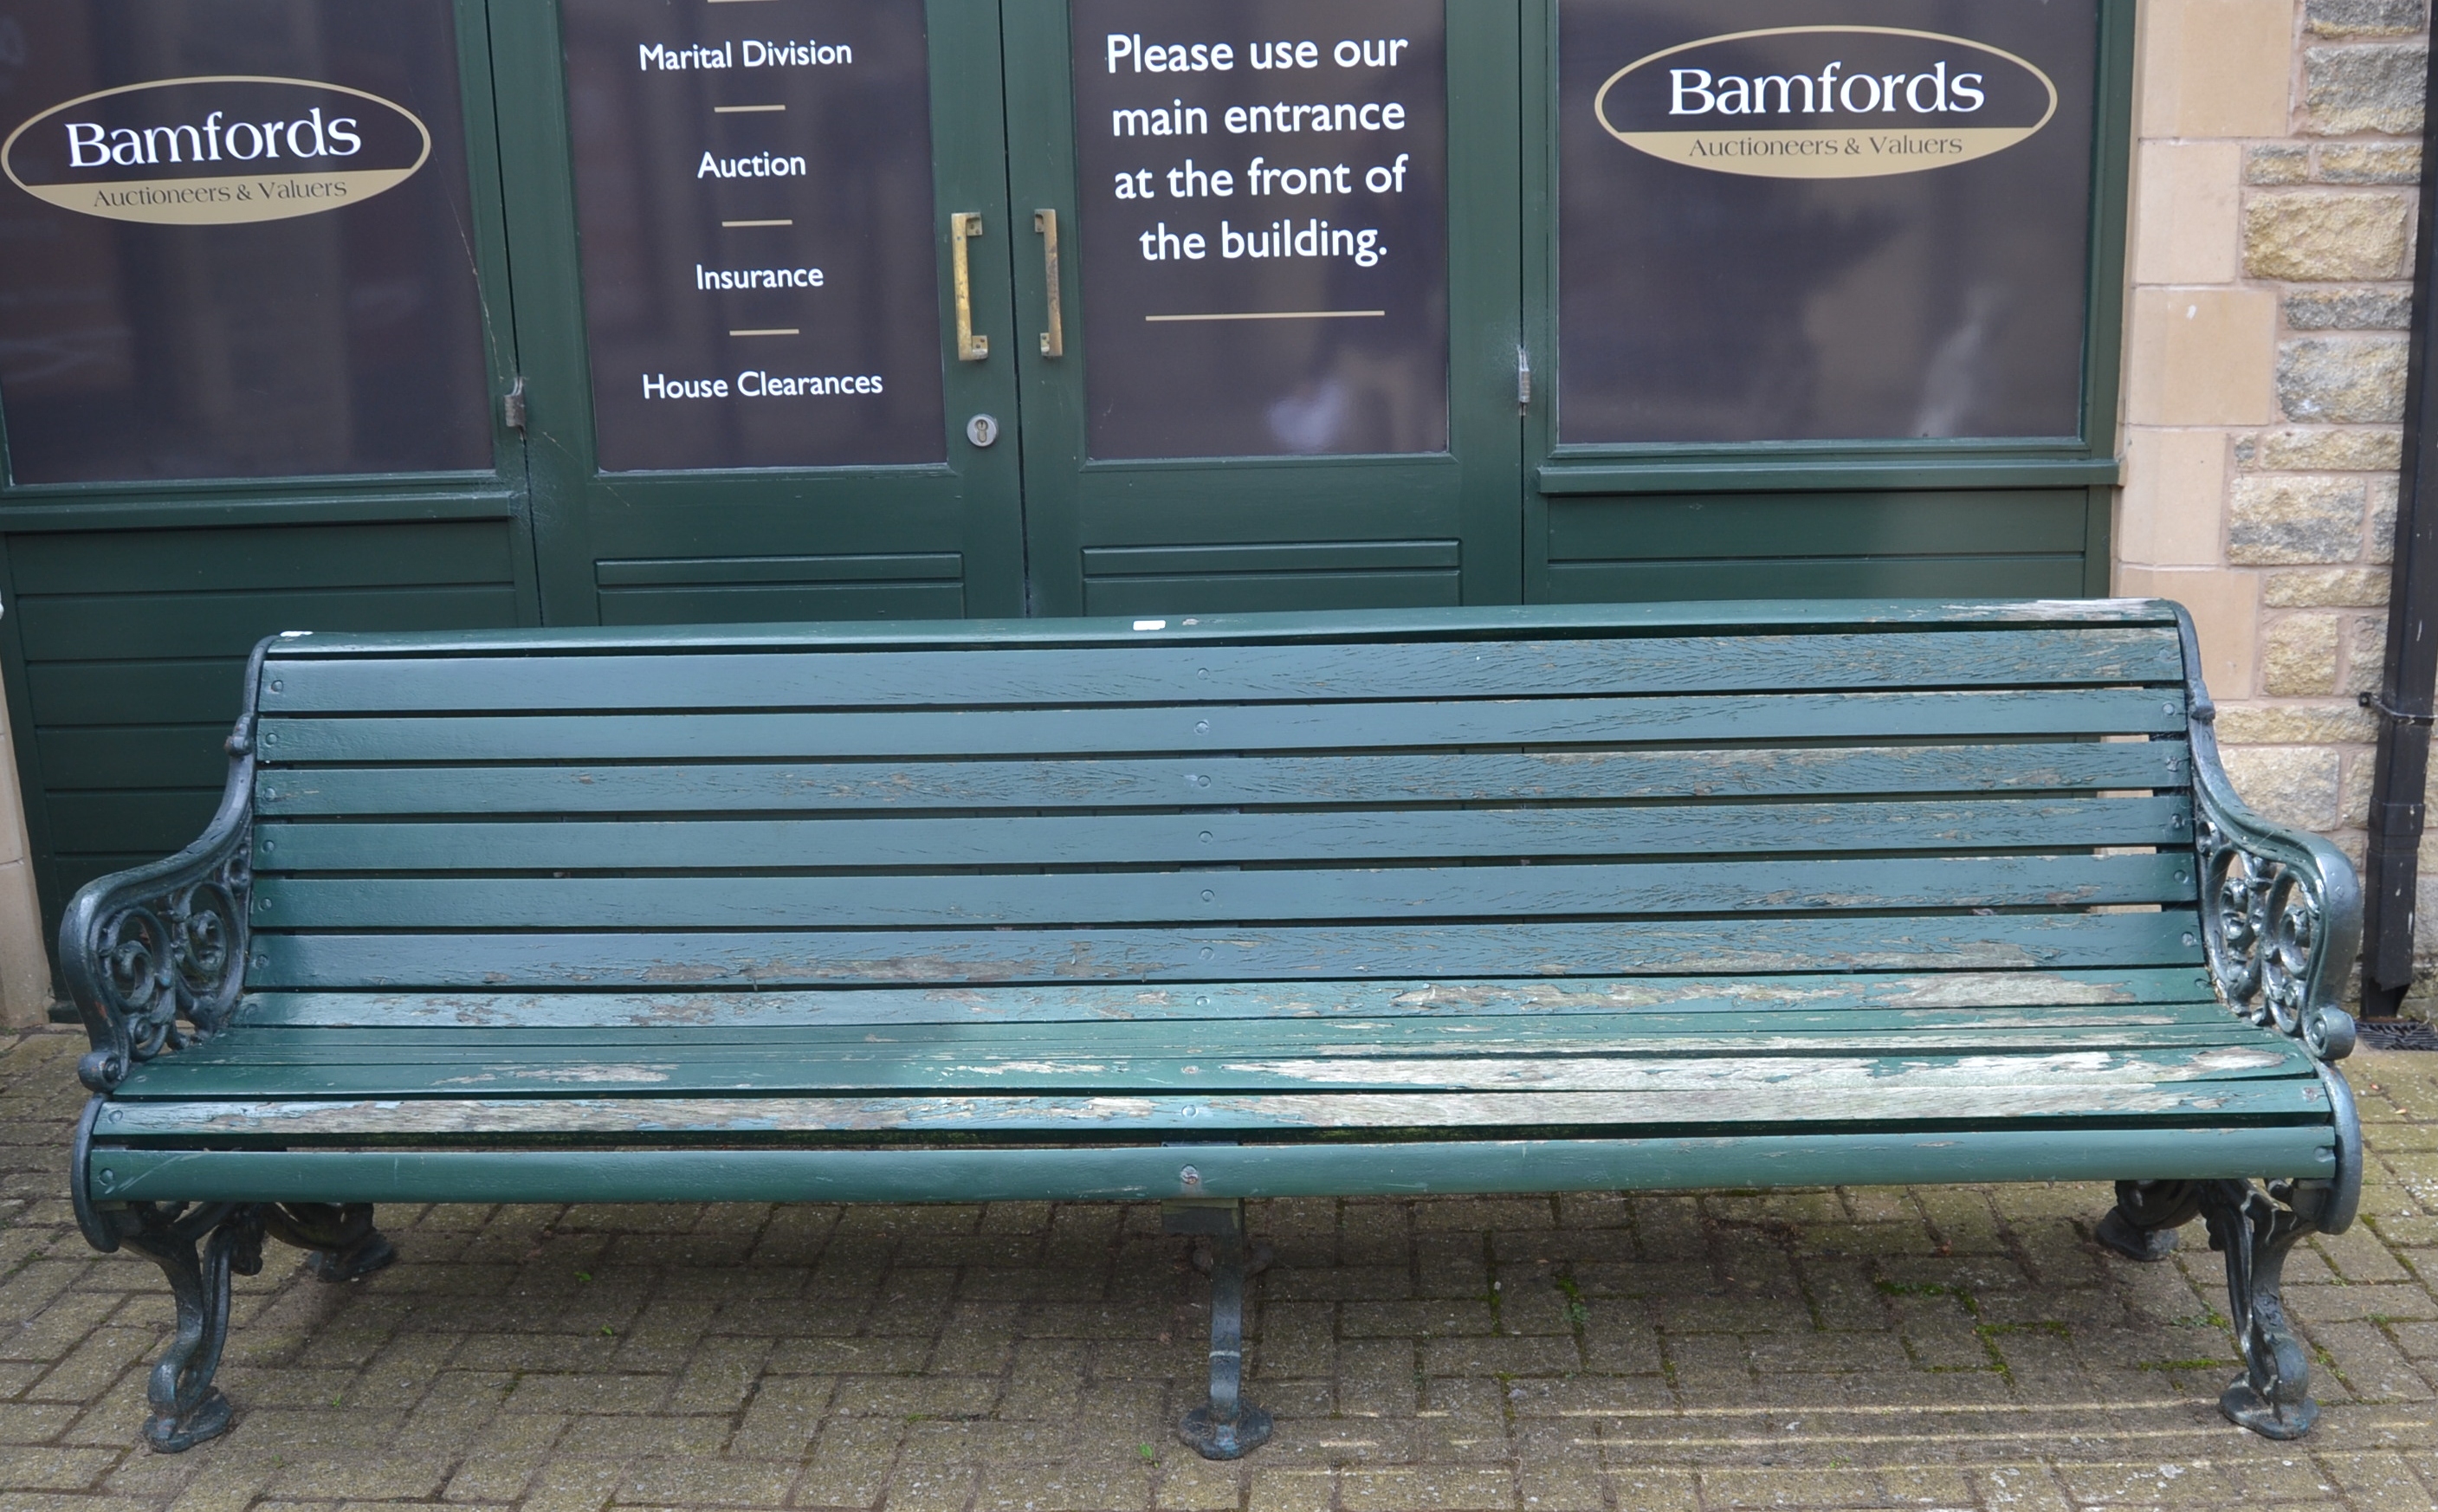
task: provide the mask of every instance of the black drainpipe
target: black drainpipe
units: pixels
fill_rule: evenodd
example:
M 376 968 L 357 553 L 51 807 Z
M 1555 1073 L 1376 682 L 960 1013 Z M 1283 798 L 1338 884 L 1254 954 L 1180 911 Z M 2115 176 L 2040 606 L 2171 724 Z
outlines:
M 2394 537 L 2387 642 L 2379 691 L 2359 697 L 2379 718 L 2364 869 L 2363 1010 L 2368 1018 L 2394 1017 L 2412 980 L 2417 866 L 2431 736 L 2433 683 L 2438 681 L 2438 397 L 2428 379 L 2433 338 L 2438 338 L 2438 306 L 2433 306 L 2433 242 L 2438 242 L 2438 109 L 2426 109 L 2398 505 Z M 2438 48 L 2433 48 L 2424 101 L 2438 103 Z

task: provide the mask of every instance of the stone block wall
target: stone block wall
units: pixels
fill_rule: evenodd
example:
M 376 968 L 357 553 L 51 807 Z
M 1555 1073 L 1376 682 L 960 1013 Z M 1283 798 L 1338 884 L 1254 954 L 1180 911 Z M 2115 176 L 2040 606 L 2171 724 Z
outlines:
M 2244 796 L 2271 816 L 2327 834 L 2360 856 L 2376 727 L 2356 697 L 2379 682 L 2400 449 L 2428 31 L 2427 0 L 2158 0 L 2142 14 L 2125 419 L 2127 478 L 2117 523 L 2118 591 L 2178 597 L 2195 611 L 2231 774 Z M 2438 926 L 2438 832 L 2424 849 L 2421 919 Z M 2438 928 L 2424 929 L 2421 954 L 2438 957 Z
M 22 796 L 18 786 L 5 700 L 0 700 L 0 1029 L 31 1028 L 45 1022 L 51 1004 L 51 976 L 41 936 L 41 916 L 24 824 Z

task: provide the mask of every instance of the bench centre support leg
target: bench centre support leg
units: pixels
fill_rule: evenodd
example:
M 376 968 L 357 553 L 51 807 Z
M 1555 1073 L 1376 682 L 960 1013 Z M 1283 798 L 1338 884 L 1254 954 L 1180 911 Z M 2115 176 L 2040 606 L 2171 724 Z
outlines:
M 1271 1415 L 1243 1400 L 1245 1286 L 1250 1253 L 1241 1202 L 1182 1202 L 1163 1204 L 1163 1226 L 1167 1233 L 1207 1236 L 1212 1244 L 1209 1402 L 1185 1414 L 1178 1430 L 1181 1439 L 1207 1459 L 1237 1459 L 1268 1440 L 1273 1429 Z

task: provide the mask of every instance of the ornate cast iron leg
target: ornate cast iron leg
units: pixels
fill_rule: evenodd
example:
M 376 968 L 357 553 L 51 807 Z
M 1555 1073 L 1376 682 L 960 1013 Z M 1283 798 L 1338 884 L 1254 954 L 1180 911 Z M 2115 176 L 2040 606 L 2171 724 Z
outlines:
M 263 1216 L 266 1232 L 284 1242 L 309 1252 L 306 1263 L 308 1272 L 323 1282 L 339 1283 L 358 1279 L 385 1268 L 397 1258 L 394 1247 L 373 1225 L 373 1204 L 285 1204 L 265 1208 Z
M 372 1224 L 372 1204 L 97 1203 L 86 1183 L 95 1127 L 105 1099 L 91 1099 L 74 1135 L 70 1193 L 80 1229 L 97 1252 L 132 1249 L 159 1264 L 169 1282 L 176 1309 L 177 1333 L 151 1374 L 148 1393 L 152 1411 L 142 1436 L 156 1452 L 179 1452 L 223 1433 L 233 1425 L 233 1408 L 212 1382 L 225 1344 L 230 1316 L 232 1275 L 258 1275 L 265 1234 L 310 1251 L 307 1267 L 324 1280 L 349 1280 L 378 1270 L 395 1260 L 395 1251 Z
M 1164 1204 L 1164 1228 L 1168 1233 L 1203 1235 L 1211 1238 L 1211 1329 L 1210 1402 L 1186 1414 L 1179 1427 L 1180 1438 L 1207 1459 L 1237 1459 L 1268 1440 L 1273 1428 L 1270 1415 L 1242 1399 L 1244 1294 L 1249 1254 L 1241 1202 L 1197 1202 Z
M 2308 1359 L 2284 1316 L 2280 1290 L 2284 1259 L 2293 1244 L 2308 1233 L 2341 1225 L 2351 1214 L 2328 1210 L 2339 1190 L 2331 1183 L 2312 1181 L 2273 1181 L 2265 1191 L 2243 1180 L 2118 1182 L 2118 1203 L 2097 1228 L 2100 1240 L 2137 1260 L 2163 1260 L 2175 1246 L 2174 1228 L 2197 1217 L 2204 1219 L 2212 1248 L 2224 1254 L 2232 1316 L 2246 1374 L 2221 1395 L 2221 1410 L 2231 1421 L 2272 1439 L 2296 1439 L 2310 1431 L 2320 1413 L 2308 1396 Z
M 138 1204 L 115 1210 L 121 1244 L 151 1258 L 167 1274 L 176 1304 L 177 1334 L 150 1374 L 148 1394 L 152 1412 L 143 1430 L 143 1438 L 155 1452 L 179 1452 L 227 1432 L 234 1416 L 229 1401 L 212 1383 L 224 1345 L 229 1322 L 232 1272 L 250 1275 L 260 1272 L 262 1229 L 259 1209 L 250 1204 L 217 1204 L 202 1205 Z
M 135 1204 L 93 1210 L 93 1216 L 115 1228 L 113 1248 L 132 1249 L 158 1263 L 169 1281 L 177 1310 L 177 1333 L 150 1376 L 148 1394 L 153 1411 L 143 1431 L 144 1440 L 157 1452 L 177 1453 L 226 1433 L 233 1423 L 233 1406 L 212 1382 L 224 1347 L 230 1318 L 232 1275 L 257 1275 L 262 1267 L 261 1244 L 266 1234 L 309 1251 L 308 1269 L 324 1281 L 344 1281 L 376 1272 L 395 1260 L 395 1250 L 372 1225 L 372 1204 Z
M 2098 1223 L 2095 1237 L 2107 1246 L 2134 1260 L 2147 1262 L 2164 1261 L 2177 1246 L 2177 1228 L 2201 1214 L 2199 1184 L 2187 1181 L 2123 1181 L 2116 1183 L 2117 1204 Z
M 2219 1180 L 2199 1184 L 2199 1201 L 2213 1247 L 2225 1255 L 2232 1314 L 2246 1372 L 2220 1396 L 2221 1410 L 2230 1420 L 2271 1439 L 2294 1439 L 2309 1432 L 2321 1411 L 2308 1396 L 2308 1359 L 2284 1316 L 2280 1292 L 2284 1258 L 2297 1239 L 2318 1228 L 2328 1188 L 2322 1183 L 2274 1181 L 2265 1192 L 2247 1182 Z

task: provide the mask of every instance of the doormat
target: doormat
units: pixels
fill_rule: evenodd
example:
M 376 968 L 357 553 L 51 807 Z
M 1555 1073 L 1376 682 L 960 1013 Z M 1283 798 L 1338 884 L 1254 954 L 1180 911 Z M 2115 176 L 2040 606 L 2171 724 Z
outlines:
M 2418 1020 L 2389 1019 L 2358 1021 L 2358 1043 L 2364 1048 L 2379 1050 L 2424 1050 L 2438 1051 L 2438 1028 Z

